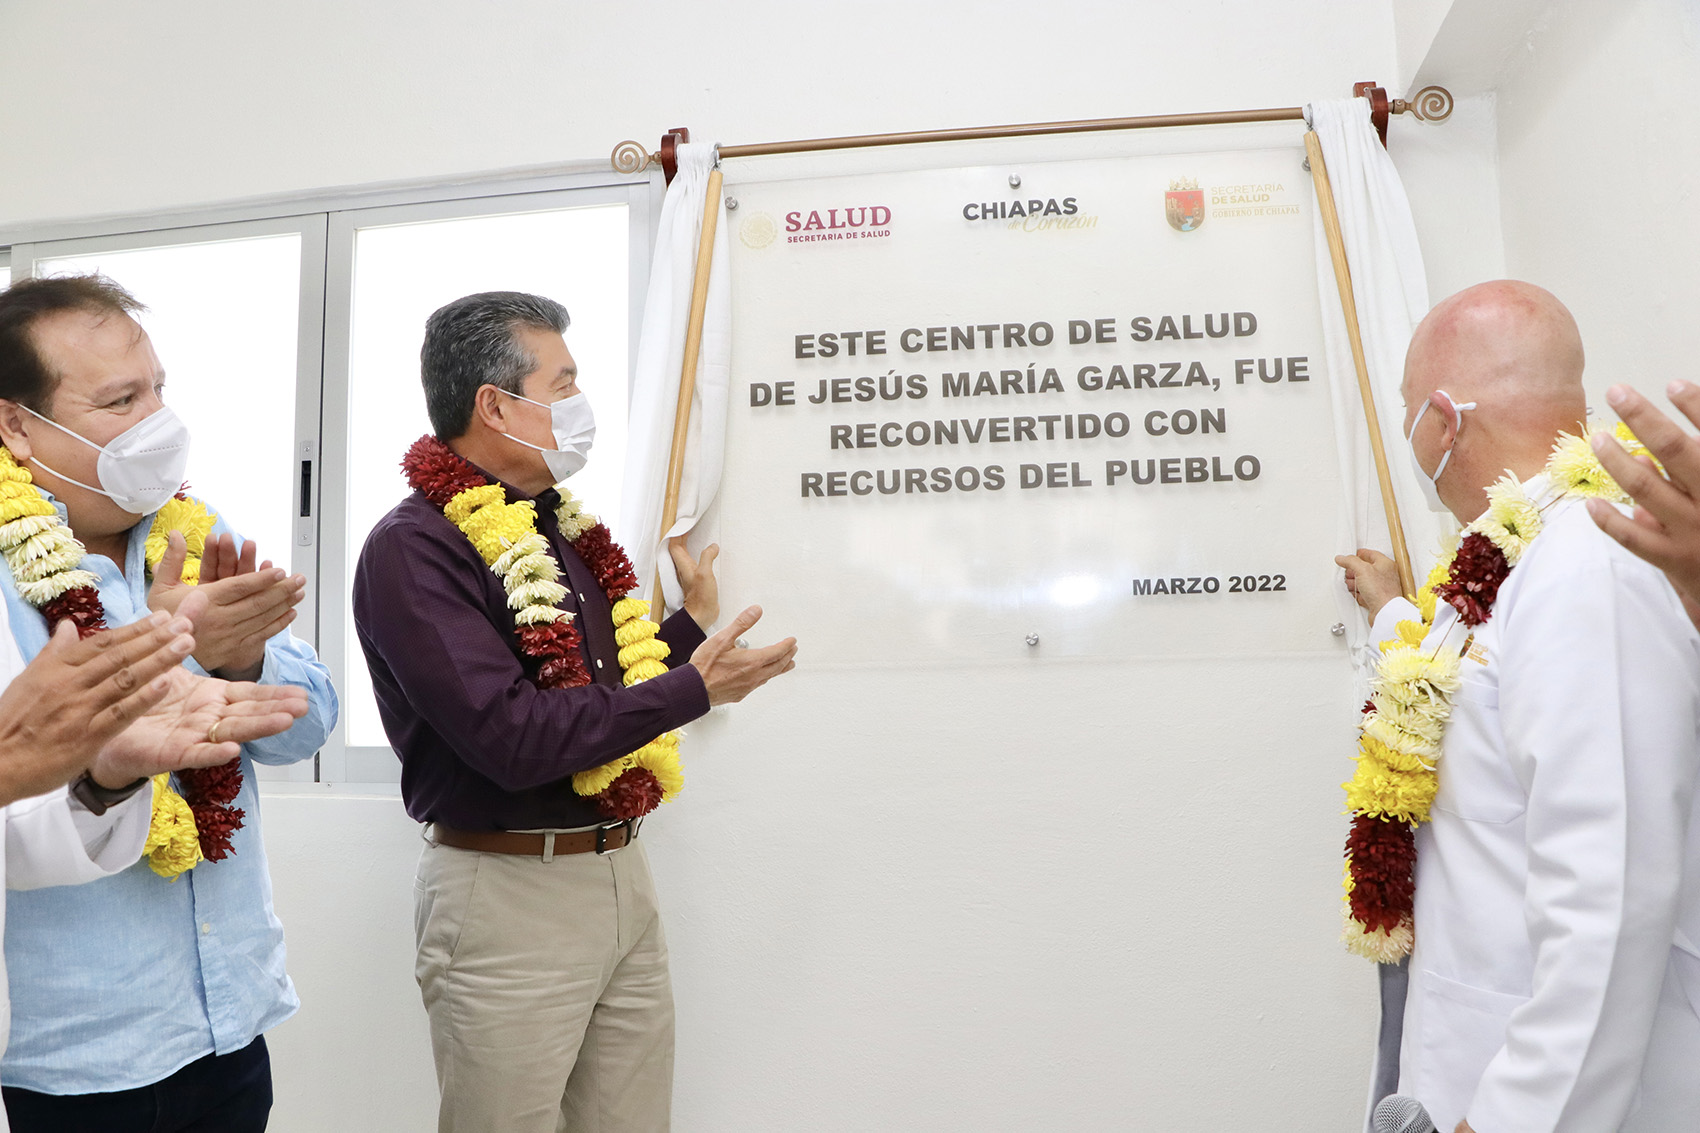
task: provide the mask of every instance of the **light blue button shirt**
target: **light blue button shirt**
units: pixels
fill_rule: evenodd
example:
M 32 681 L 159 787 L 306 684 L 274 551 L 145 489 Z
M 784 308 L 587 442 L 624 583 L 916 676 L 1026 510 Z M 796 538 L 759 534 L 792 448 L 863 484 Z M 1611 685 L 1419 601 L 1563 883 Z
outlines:
M 267 643 L 261 683 L 297 685 L 309 690 L 310 711 L 287 732 L 243 746 L 243 784 L 234 805 L 244 811 L 243 827 L 232 836 L 233 857 L 206 863 L 168 883 L 141 861 L 120 873 L 86 885 L 8 893 L 4 945 L 12 999 L 12 1037 L 0 1067 L 0 1082 L 58 1095 L 114 1091 L 152 1084 L 207 1054 L 233 1052 L 292 1015 L 300 1004 L 286 970 L 282 926 L 274 914 L 252 764 L 289 764 L 312 756 L 332 733 L 339 704 L 327 670 L 310 647 L 285 631 Z M 89 554 L 82 565 L 96 574 L 108 626 L 126 625 L 146 615 L 145 539 L 153 520 L 149 515 L 130 532 L 125 574 L 107 557 Z M 0 579 L 15 640 L 27 661 L 48 642 L 46 620 L 20 597 L 10 572 L 0 561 Z M 229 531 L 221 518 L 213 533 Z

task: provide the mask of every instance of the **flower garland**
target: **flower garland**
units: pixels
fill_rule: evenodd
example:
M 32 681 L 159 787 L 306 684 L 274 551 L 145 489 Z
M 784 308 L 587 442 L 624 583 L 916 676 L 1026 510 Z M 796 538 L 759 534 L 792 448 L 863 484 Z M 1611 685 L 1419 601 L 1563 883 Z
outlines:
M 439 439 L 428 435 L 413 443 L 401 464 L 409 486 L 424 495 L 471 542 L 491 571 L 502 580 L 521 653 L 538 666 L 533 682 L 542 689 L 583 687 L 592 683 L 580 649 L 582 639 L 572 614 L 560 608 L 568 593 L 546 537 L 537 530 L 536 506 L 530 499 L 508 504 L 504 486 L 491 482 Z M 670 647 L 656 637 L 659 627 L 648 616 L 649 602 L 627 596 L 638 586 L 631 562 L 604 525 L 561 488 L 556 515 L 562 534 L 591 571 L 610 601 L 624 685 L 629 687 L 665 673 Z M 638 818 L 673 798 L 682 787 L 678 731 L 667 732 L 627 755 L 572 776 L 576 793 L 595 798 L 599 811 L 610 819 Z
M 1360 728 L 1356 773 L 1344 786 L 1352 821 L 1345 848 L 1343 940 L 1351 952 L 1381 963 L 1394 963 L 1410 953 L 1414 943 L 1415 828 L 1427 819 L 1437 790 L 1442 738 L 1460 683 L 1461 654 L 1442 645 L 1430 656 L 1421 647 L 1434 621 L 1438 600 L 1455 607 L 1460 622 L 1471 629 L 1489 620 L 1501 585 L 1543 529 L 1542 509 L 1566 498 L 1595 497 L 1623 503 L 1630 500 L 1601 465 L 1584 436 L 1562 433 L 1544 470 L 1555 493 L 1543 506 L 1530 498 L 1516 478 L 1509 473 L 1487 490 L 1488 509 L 1466 529 L 1456 549 L 1434 567 L 1415 599 L 1422 620 L 1397 622 L 1394 638 L 1384 642 Z M 1613 434 L 1631 455 L 1648 455 L 1627 426 L 1619 424 Z
M 9 450 L 0 445 L 0 548 L 22 597 L 41 612 L 51 631 L 62 620 L 71 619 L 83 639 L 107 628 L 96 575 L 81 568 L 85 549 Z M 231 853 L 230 836 L 243 825 L 244 811 L 229 806 L 241 784 L 240 757 L 221 767 L 178 772 L 183 795 L 171 789 L 168 775 L 154 777 L 154 810 L 143 855 L 157 874 L 170 880 L 203 860 L 220 860 Z M 182 530 L 190 546 L 183 577 L 192 584 L 197 579 L 206 536 L 216 518 L 199 502 L 180 495 L 159 511 L 146 541 L 146 560 L 150 573 L 163 554 L 168 530 Z

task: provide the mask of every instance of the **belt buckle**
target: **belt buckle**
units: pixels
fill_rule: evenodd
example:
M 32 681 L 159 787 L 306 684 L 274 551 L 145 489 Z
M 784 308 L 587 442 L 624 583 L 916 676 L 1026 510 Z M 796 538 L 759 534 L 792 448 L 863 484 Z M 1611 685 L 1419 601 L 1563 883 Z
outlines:
M 609 831 L 625 826 L 628 830 L 628 839 L 626 845 L 630 844 L 631 837 L 629 820 L 620 820 L 603 824 L 596 828 L 596 834 L 594 851 L 597 856 L 604 856 L 617 852 L 625 846 L 608 847 L 606 837 Z
M 635 840 L 642 823 L 642 818 L 621 820 L 607 823 L 597 826 L 594 852 L 599 856 L 607 856 L 627 847 Z M 628 834 L 626 843 L 622 846 L 608 847 L 606 839 L 608 832 L 624 826 Z

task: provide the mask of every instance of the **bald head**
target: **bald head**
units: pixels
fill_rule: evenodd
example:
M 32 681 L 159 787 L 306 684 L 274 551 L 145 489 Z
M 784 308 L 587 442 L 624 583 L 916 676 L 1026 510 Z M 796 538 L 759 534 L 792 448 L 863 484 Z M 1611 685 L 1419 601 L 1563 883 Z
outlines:
M 1402 390 L 1406 406 L 1405 431 L 1408 435 L 1420 409 L 1431 406 L 1412 441 L 1422 467 L 1433 470 L 1441 453 L 1453 449 L 1454 457 L 1439 487 L 1443 499 L 1460 520 L 1468 523 L 1485 505 L 1484 488 L 1508 469 L 1525 479 L 1541 469 L 1559 431 L 1579 431 L 1586 413 L 1583 385 L 1584 352 L 1576 322 L 1562 303 L 1547 290 L 1521 281 L 1501 280 L 1473 286 L 1438 303 L 1414 332 L 1408 349 Z M 1443 391 L 1456 403 L 1476 403 L 1462 418 L 1437 391 Z
M 1413 333 L 1406 360 L 1405 389 L 1407 402 L 1420 401 L 1435 389 L 1445 389 L 1460 401 L 1477 401 L 1483 408 L 1504 403 L 1530 409 L 1547 402 L 1582 405 L 1583 346 L 1576 323 L 1567 308 L 1547 290 L 1521 281 L 1501 280 L 1477 285 L 1451 296 L 1435 307 Z

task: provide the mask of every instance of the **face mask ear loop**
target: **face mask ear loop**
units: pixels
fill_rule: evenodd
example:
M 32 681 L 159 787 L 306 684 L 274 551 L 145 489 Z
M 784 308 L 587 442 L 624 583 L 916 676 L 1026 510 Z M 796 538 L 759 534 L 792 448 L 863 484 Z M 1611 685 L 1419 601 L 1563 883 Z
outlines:
M 49 472 L 61 480 L 84 489 L 98 494 L 117 502 L 116 498 L 109 492 L 102 488 L 82 483 L 46 465 L 37 458 L 31 457 L 28 461 Z
M 49 425 L 89 446 L 102 455 L 106 455 L 106 449 L 25 405 L 19 402 L 19 407 Z M 111 493 L 102 488 L 82 483 L 50 467 L 35 457 L 31 457 L 27 460 L 66 482 L 116 501 Z

